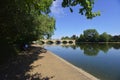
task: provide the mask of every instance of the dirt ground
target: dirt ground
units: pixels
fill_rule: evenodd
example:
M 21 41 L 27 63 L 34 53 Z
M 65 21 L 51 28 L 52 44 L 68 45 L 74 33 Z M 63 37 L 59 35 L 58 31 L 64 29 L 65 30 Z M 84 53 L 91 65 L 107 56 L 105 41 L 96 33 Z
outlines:
M 32 47 L 29 51 L 25 52 L 24 52 L 15 58 L 15 59 L 8 61 L 9 62 L 3 65 L 0 65 L 0 80 L 98 80 L 98 79 L 86 72 L 81 69 L 79 69 L 66 61 L 59 57 L 53 54 L 52 52 L 48 51 L 45 50 L 38 45 L 32 45 Z

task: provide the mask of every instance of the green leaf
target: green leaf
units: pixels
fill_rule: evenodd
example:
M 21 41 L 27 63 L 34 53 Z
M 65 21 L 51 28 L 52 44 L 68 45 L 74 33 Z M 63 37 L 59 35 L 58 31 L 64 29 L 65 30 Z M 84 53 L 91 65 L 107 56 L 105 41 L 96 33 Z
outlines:
M 70 11 L 73 12 L 72 8 L 70 8 Z

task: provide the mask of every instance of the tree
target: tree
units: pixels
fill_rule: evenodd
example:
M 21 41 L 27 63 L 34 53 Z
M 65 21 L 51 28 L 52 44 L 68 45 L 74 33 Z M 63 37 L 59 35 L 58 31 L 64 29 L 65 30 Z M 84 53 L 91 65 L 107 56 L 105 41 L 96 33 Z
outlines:
M 110 41 L 115 42 L 120 42 L 120 35 L 115 35 L 111 37 Z
M 85 40 L 84 36 L 83 35 L 82 33 L 80 36 L 76 41 L 79 42 L 84 42 Z
M 79 5 L 80 5 L 79 12 L 81 15 L 84 15 L 88 18 L 86 19 L 91 19 L 96 16 L 100 16 L 100 11 L 96 12 L 92 12 L 92 9 L 94 4 L 94 0 L 63 0 L 62 5 L 62 7 L 66 8 L 64 7 L 69 7 L 70 11 L 73 12 L 72 6 L 73 7 Z
M 110 36 L 105 32 L 103 33 L 99 36 L 99 41 L 102 42 L 108 42 L 110 38 Z
M 40 38 L 44 36 L 47 36 L 45 37 L 49 38 L 54 34 L 55 26 L 55 19 L 54 18 L 49 16 L 50 15 L 41 15 L 39 16 L 40 15 L 36 16 L 34 21 L 33 22 L 36 28 L 36 33 L 37 31 L 36 36 L 38 33 L 38 38 Z
M 66 36 L 61 38 L 63 40 L 70 39 L 70 37 Z
M 53 0 L 23 0 L 25 1 L 16 0 L 8 1 L 10 0 L 6 0 L 4 1 L 0 1 L 0 6 L 1 4 L 0 11 L 0 24 L 1 22 L 0 29 L 0 38 L 5 39 L 10 43 L 12 43 L 16 42 L 16 43 L 20 41 L 25 43 L 24 41 L 29 42 L 29 40 L 31 41 L 37 39 L 37 36 L 42 36 L 44 34 L 47 35 L 51 36 L 53 33 L 53 29 L 55 25 L 55 20 L 51 19 L 53 23 L 51 24 L 54 25 L 53 28 L 49 27 L 49 28 L 47 27 L 47 31 L 45 33 L 43 32 L 44 28 L 42 26 L 41 29 L 38 31 L 38 30 L 36 31 L 36 24 L 32 23 L 37 19 L 39 23 L 39 27 L 42 22 L 45 23 L 42 20 L 43 16 L 41 19 L 41 21 L 40 21 L 35 17 L 39 17 L 40 20 L 41 15 L 44 15 L 49 13 L 50 11 L 50 7 L 53 1 Z M 92 13 L 92 9 L 94 2 L 95 1 L 87 0 L 80 1 L 78 0 L 63 0 L 62 5 L 62 7 L 69 7 L 72 12 L 72 8 L 70 8 L 79 4 L 79 5 L 83 7 L 80 7 L 80 12 L 83 16 L 84 14 L 87 18 L 91 18 L 98 15 L 94 13 Z M 43 34 L 36 34 L 39 32 Z M 31 36 L 32 36 L 32 38 L 28 37 Z M 47 26 L 49 25 L 45 25 Z M 38 23 L 37 24 L 38 26 Z M 43 31 L 40 31 L 41 30 Z M 27 41 L 26 40 L 27 38 Z
M 39 0 L 41 1 L 35 0 L 10 0 L 3 0 L 5 1 L 0 1 L 0 6 L 1 4 L 0 11 L 0 39 L 2 44 L 3 40 L 6 47 L 7 47 L 7 45 L 12 47 L 10 48 L 17 48 L 17 50 L 24 46 L 26 44 L 28 44 L 35 40 L 40 39 L 38 38 L 43 38 L 43 36 L 50 35 L 50 36 L 53 35 L 55 28 L 55 19 L 52 17 L 48 16 L 48 14 L 50 11 L 50 7 L 53 1 L 51 0 Z M 9 53 L 9 48 L 8 51 Z M 2 46 L 4 46 L 3 44 Z
M 73 35 L 72 34 L 71 39 L 77 40 L 79 38 L 75 35 Z
M 12 48 L 16 48 L 18 45 L 18 49 L 19 48 L 24 46 L 24 44 L 28 44 L 32 42 L 33 40 L 37 40 L 39 38 L 43 38 L 45 36 L 51 37 L 54 33 L 55 27 L 55 20 L 54 18 L 49 16 L 50 10 L 50 8 L 52 4 L 53 0 L 1 0 L 0 3 L 0 40 L 3 41 L 4 41 L 5 46 L 9 45 Z M 95 1 L 89 0 L 63 0 L 62 5 L 64 7 L 69 7 L 72 13 L 72 7 L 78 5 L 78 4 L 83 7 L 80 7 L 79 13 L 86 16 L 88 19 L 92 19 L 94 17 L 101 14 L 97 13 L 93 13 L 92 10 L 94 2 Z
M 99 33 L 94 29 L 88 29 L 83 32 L 84 34 L 83 35 L 85 39 L 85 41 L 90 42 L 97 42 L 99 38 Z

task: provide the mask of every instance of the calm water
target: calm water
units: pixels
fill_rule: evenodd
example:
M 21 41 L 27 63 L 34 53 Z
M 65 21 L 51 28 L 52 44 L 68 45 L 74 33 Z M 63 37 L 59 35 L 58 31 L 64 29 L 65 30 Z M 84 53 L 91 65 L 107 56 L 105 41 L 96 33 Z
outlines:
M 120 80 L 120 44 L 78 44 L 80 45 L 72 46 L 45 46 L 45 48 L 53 52 L 57 55 L 68 61 L 74 65 L 80 68 L 81 68 L 91 74 L 102 80 Z

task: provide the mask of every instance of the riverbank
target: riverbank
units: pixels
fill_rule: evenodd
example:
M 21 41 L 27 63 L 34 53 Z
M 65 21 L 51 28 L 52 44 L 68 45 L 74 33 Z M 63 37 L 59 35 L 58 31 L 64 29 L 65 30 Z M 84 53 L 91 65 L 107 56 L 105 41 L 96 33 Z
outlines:
M 47 77 L 52 80 L 99 80 L 90 74 L 84 71 L 83 70 L 76 67 L 66 61 L 52 53 L 53 52 L 47 51 L 46 53 L 38 55 L 40 56 L 38 57 L 44 57 L 41 59 L 39 59 L 35 61 L 30 65 L 33 66 L 38 66 L 34 68 L 29 72 L 27 73 L 31 75 L 32 75 L 36 73 L 41 73 L 42 77 Z
M 32 45 L 29 51 L 26 51 L 21 53 L 17 56 L 16 57 L 15 59 L 9 60 L 9 62 L 3 65 L 0 65 L 0 80 L 98 80 L 98 79 L 86 72 L 80 69 L 79 69 L 66 61 L 59 57 L 49 51 L 45 52 L 41 46 L 37 45 Z

